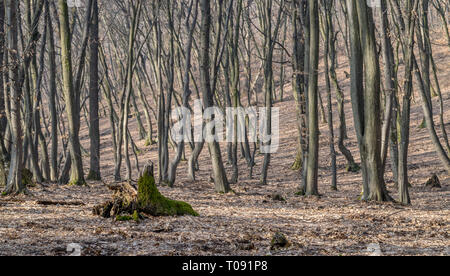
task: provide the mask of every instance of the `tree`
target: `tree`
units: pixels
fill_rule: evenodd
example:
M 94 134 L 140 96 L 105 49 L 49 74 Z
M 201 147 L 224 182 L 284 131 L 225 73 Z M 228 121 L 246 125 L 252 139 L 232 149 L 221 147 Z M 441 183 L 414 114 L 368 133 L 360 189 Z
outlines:
M 23 49 L 23 54 L 24 58 L 22 64 L 19 61 L 18 34 L 18 11 L 19 7 L 17 1 L 9 0 L 6 3 L 6 15 L 8 50 L 8 58 L 10 65 L 9 75 L 10 85 L 10 96 L 8 100 L 10 103 L 10 113 L 9 123 L 13 142 L 12 146 L 9 173 L 4 194 L 10 194 L 27 193 L 26 185 L 22 181 L 22 174 L 24 166 L 22 138 L 23 132 L 21 122 L 21 102 L 23 93 L 22 89 L 25 81 L 26 73 L 29 68 L 30 63 L 35 55 L 36 47 L 36 43 L 39 37 L 38 29 L 38 25 L 44 4 L 43 0 L 37 2 L 32 16 L 30 27 L 30 36 Z
M 130 3 L 130 7 L 132 12 L 131 23 L 128 34 L 127 61 L 125 70 L 126 74 L 124 79 L 123 90 L 120 101 L 120 113 L 117 136 L 116 140 L 117 140 L 116 154 L 115 177 L 116 181 L 120 181 L 121 177 L 120 174 L 122 158 L 122 145 L 123 147 L 123 151 L 127 168 L 127 180 L 131 180 L 131 165 L 129 155 L 129 132 L 128 128 L 129 116 L 129 109 L 130 101 L 133 89 L 133 81 L 135 53 L 135 49 L 136 37 L 139 24 L 139 20 L 142 9 L 142 1 L 138 0 Z
M 7 179 L 6 164 L 8 154 L 4 145 L 4 137 L 6 130 L 7 123 L 7 119 L 5 109 L 5 101 L 4 80 L 4 75 L 9 74 L 3 70 L 3 66 L 5 54 L 4 50 L 5 48 L 5 34 L 4 30 L 5 26 L 5 2 L 0 0 L 0 186 L 5 186 Z
M 65 102 L 69 128 L 69 148 L 71 159 L 71 165 L 70 185 L 84 185 L 85 183 L 79 136 L 79 115 L 77 104 L 80 101 L 76 99 L 76 93 L 74 88 L 73 77 L 71 45 L 69 19 L 67 0 L 59 0 L 59 17 L 60 25 L 61 47 L 62 77 L 63 75 L 63 94 Z
M 173 16 L 174 2 L 167 0 L 167 10 L 168 26 L 170 34 L 169 43 L 169 48 L 167 68 L 167 89 L 163 84 L 162 74 L 163 60 L 162 54 L 164 45 L 163 44 L 162 29 L 161 14 L 155 14 L 155 18 L 157 19 L 157 24 L 155 30 L 158 55 L 158 75 L 160 94 L 158 104 L 158 144 L 159 166 L 159 178 L 160 182 L 172 185 L 169 180 L 169 139 L 170 115 L 174 93 L 174 69 L 175 52 L 174 43 L 174 20 Z M 161 8 L 158 3 L 157 10 L 160 12 Z
M 214 107 L 213 92 L 211 89 L 210 68 L 210 59 L 209 55 L 210 43 L 211 21 L 211 4 L 209 0 L 201 0 L 200 5 L 202 17 L 200 31 L 201 39 L 200 56 L 200 65 L 201 85 L 203 92 L 203 103 L 205 108 Z M 222 160 L 220 148 L 218 143 L 214 138 L 214 141 L 209 142 L 208 145 L 213 168 L 214 182 L 216 191 L 222 193 L 229 193 L 230 188 Z
M 90 33 L 90 67 L 89 100 L 90 130 L 90 171 L 88 175 L 88 180 L 101 180 L 100 165 L 100 143 L 99 120 L 99 74 L 98 70 L 99 50 L 99 29 L 98 2 L 97 0 L 93 0 L 93 5 L 91 22 Z
M 309 58 L 308 91 L 308 138 L 309 140 L 308 145 L 307 178 L 305 190 L 305 195 L 318 195 L 318 175 L 319 141 L 318 114 L 318 73 L 319 51 L 319 23 L 318 2 L 314 0 L 309 0 L 308 4 L 309 6 L 310 31 Z
M 52 16 L 50 10 L 50 5 L 49 1 L 45 1 L 46 15 L 46 21 L 48 32 L 47 31 L 48 41 L 48 59 L 49 81 L 49 108 L 51 119 L 51 132 L 50 136 L 51 138 L 50 161 L 50 180 L 55 183 L 58 179 L 58 120 L 56 102 L 57 89 L 56 80 L 56 75 L 57 71 L 56 64 L 56 55 L 54 37 L 53 31 Z
M 396 120 L 397 116 L 394 111 L 394 106 L 397 110 L 397 91 L 396 87 L 397 79 L 394 66 L 394 55 L 390 35 L 391 27 L 390 29 L 387 12 L 387 5 L 386 0 L 381 0 L 381 11 L 380 15 L 381 27 L 381 33 L 382 37 L 381 41 L 382 47 L 382 55 L 385 68 L 384 71 L 384 88 L 386 101 L 384 111 L 384 123 L 382 129 L 382 139 L 383 139 L 381 152 L 382 166 L 383 170 L 385 170 L 389 143 L 393 144 L 391 147 L 391 152 L 394 178 L 397 184 L 398 178 L 397 176 L 398 172 L 398 158 L 397 139 L 390 139 L 392 133 L 395 133 L 394 138 L 397 133 L 396 124 L 397 124 Z
M 380 69 L 377 54 L 375 36 L 375 26 L 371 9 L 365 1 L 361 1 L 347 0 L 347 6 L 349 17 L 351 48 L 351 85 L 352 103 L 356 130 L 362 162 L 363 186 L 363 192 L 362 199 L 380 201 L 390 200 L 384 185 L 384 177 L 382 173 L 381 150 L 381 145 L 380 100 L 381 87 L 380 86 Z M 365 87 L 363 81 L 365 78 Z
M 11 115 L 10 125 L 13 142 L 9 172 L 7 183 L 5 190 L 5 194 L 21 193 L 26 191 L 26 187 L 22 184 L 22 171 L 23 167 L 22 162 L 22 155 L 23 151 L 22 142 L 22 130 L 20 112 L 20 105 L 22 94 L 22 89 L 19 77 L 19 69 L 18 38 L 18 28 L 17 24 L 18 2 L 11 0 L 6 0 L 6 25 L 9 62 L 10 62 L 9 79 L 13 82 L 10 87 Z
M 263 35 L 264 33 L 263 60 L 264 76 L 265 116 L 264 135 L 267 141 L 263 141 L 263 146 L 268 147 L 272 146 L 272 124 L 273 90 L 274 77 L 273 70 L 273 59 L 275 46 L 281 24 L 281 18 L 285 1 L 280 1 L 280 4 L 274 29 L 272 25 L 273 0 L 269 0 L 267 1 L 262 1 L 260 9 L 260 16 L 259 14 Z M 261 175 L 260 184 L 267 185 L 267 176 L 271 158 L 270 150 L 269 152 L 264 153 L 264 158 Z
M 198 14 L 198 8 L 199 0 L 194 0 L 191 2 L 195 3 L 190 6 L 194 13 L 193 18 L 191 23 L 189 23 L 189 16 L 186 20 L 186 28 L 189 34 L 188 40 L 186 45 L 185 64 L 185 68 L 183 82 L 183 89 L 182 104 L 184 108 L 189 108 L 189 100 L 191 95 L 190 84 L 190 74 L 192 63 L 191 61 L 195 27 L 197 22 Z M 176 172 L 178 165 L 181 160 L 184 147 L 185 147 L 185 142 L 183 138 L 178 144 L 176 152 L 176 156 L 170 165 L 169 170 L 169 185 L 172 186 L 174 185 L 176 177 Z M 192 10 L 190 10 L 188 14 L 191 14 Z M 185 133 L 182 133 L 183 137 L 185 136 Z
M 329 62 L 330 48 L 332 47 L 331 42 L 334 38 L 335 34 L 333 29 L 332 18 L 333 1 L 322 1 L 321 4 L 324 11 L 321 15 L 322 21 L 321 19 L 323 41 L 325 45 L 324 50 L 324 55 L 323 60 L 325 68 L 325 78 L 327 94 L 327 102 L 328 110 L 327 115 L 328 127 L 330 132 L 329 136 L 329 143 L 331 160 L 332 182 L 331 186 L 333 190 L 337 190 L 337 174 L 336 153 L 334 143 L 335 143 L 334 138 L 335 138 L 333 124 L 333 110 L 332 106 L 331 83 Z M 334 66 L 334 60 L 331 58 L 332 66 Z
M 304 9 L 305 1 L 295 0 L 292 3 L 292 14 L 293 38 L 292 36 L 293 44 L 292 66 L 293 74 L 293 81 L 292 83 L 297 112 L 298 145 L 296 158 L 292 167 L 293 170 L 299 170 L 304 167 L 307 148 L 306 135 L 307 128 L 306 125 L 306 99 L 304 83 L 305 79 L 304 73 L 305 61 L 305 39 L 303 30 L 303 26 L 305 7 Z
M 414 33 L 416 21 L 416 16 L 412 13 L 418 8 L 418 0 L 410 1 L 407 2 L 407 11 L 408 21 L 404 36 L 404 51 L 406 59 L 405 68 L 405 77 L 403 103 L 401 117 L 402 122 L 401 127 L 401 140 L 399 146 L 399 188 L 400 202 L 404 204 L 411 204 L 408 188 L 409 184 L 408 177 L 408 166 L 407 168 L 410 128 L 410 109 L 413 85 L 412 78 L 414 52 Z

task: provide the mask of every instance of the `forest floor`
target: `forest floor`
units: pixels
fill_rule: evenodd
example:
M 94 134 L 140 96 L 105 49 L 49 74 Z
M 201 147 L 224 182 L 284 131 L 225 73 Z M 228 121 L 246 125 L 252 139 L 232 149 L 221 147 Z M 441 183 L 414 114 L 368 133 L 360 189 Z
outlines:
M 288 98 L 285 102 L 276 104 L 280 109 L 280 150 L 272 156 L 267 187 L 259 185 L 259 173 L 263 157 L 258 156 L 254 179 L 248 179 L 248 170 L 244 160 L 240 161 L 240 183 L 231 186 L 236 191 L 225 196 L 215 193 L 213 184 L 209 182 L 210 162 L 206 148 L 201 155 L 197 183 L 186 181 L 186 162 L 181 163 L 175 188 L 160 187 L 160 192 L 170 198 L 189 202 L 200 215 L 199 217 L 152 217 L 139 222 L 116 222 L 111 219 L 103 219 L 92 214 L 92 207 L 111 198 L 111 193 L 103 182 L 90 182 L 88 187 L 74 187 L 51 184 L 39 184 L 30 190 L 33 196 L 5 197 L 0 198 L 0 255 L 67 255 L 67 244 L 76 243 L 82 246 L 82 255 L 368 255 L 378 247 L 384 255 L 450 255 L 450 177 L 443 169 L 431 143 L 427 129 L 418 129 L 422 119 L 420 98 L 416 92 L 411 119 L 411 143 L 409 160 L 412 206 L 403 206 L 393 203 L 368 203 L 358 200 L 361 190 L 361 174 L 345 172 L 345 157 L 338 155 L 338 191 L 333 191 L 330 187 L 331 174 L 328 141 L 329 132 L 326 124 L 321 124 L 319 183 L 320 198 L 295 196 L 300 180 L 300 174 L 290 169 L 296 154 L 297 135 L 294 99 Z M 446 46 L 435 52 L 444 99 L 446 128 L 450 133 L 450 53 Z M 101 124 L 102 136 L 102 173 L 106 183 L 112 182 L 114 166 L 108 119 L 103 117 Z M 346 143 L 356 159 L 359 159 L 349 99 L 349 81 L 344 77 L 345 64 L 340 64 L 339 79 L 346 96 L 346 114 L 349 138 Z M 157 146 L 145 147 L 141 140 L 138 145 L 142 152 L 139 157 L 141 166 L 148 160 L 157 161 Z M 271 238 L 278 232 L 284 233 L 290 243 L 290 247 L 280 250 L 270 250 Z M 44 206 L 37 204 L 39 200 L 82 202 L 82 206 Z M 441 189 L 425 189 L 425 184 L 434 172 L 439 176 L 442 185 Z M 389 163 L 386 174 L 386 181 L 392 196 L 397 199 Z M 82 140 L 87 149 L 89 140 L 86 127 L 82 131 Z M 287 201 L 273 201 L 270 196 L 276 193 L 281 194 Z M 435 122 L 438 122 L 438 99 L 434 99 L 435 113 Z M 320 90 L 325 101 L 326 92 L 322 81 Z M 138 129 L 133 121 L 130 128 Z M 335 114 L 335 125 L 337 130 L 338 120 Z M 90 162 L 85 158 L 85 167 Z M 136 130 L 133 137 L 139 137 Z M 286 95 L 290 93 L 288 85 Z

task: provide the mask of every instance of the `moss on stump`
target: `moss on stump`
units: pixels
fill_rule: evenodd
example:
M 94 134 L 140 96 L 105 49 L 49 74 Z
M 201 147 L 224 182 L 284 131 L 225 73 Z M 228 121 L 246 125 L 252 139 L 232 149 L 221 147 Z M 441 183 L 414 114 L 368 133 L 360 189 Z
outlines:
M 132 215 L 117 215 L 116 217 L 116 221 L 134 221 L 138 223 L 140 220 L 140 216 L 137 210 L 136 209 Z
M 199 214 L 186 202 L 172 200 L 165 197 L 161 194 L 157 188 L 153 174 L 153 165 L 147 165 L 144 169 L 139 179 L 137 189 L 129 183 L 114 186 L 110 186 L 110 189 L 115 191 L 113 199 L 101 205 L 94 207 L 93 213 L 105 218 L 114 217 L 118 221 L 139 220 L 139 213 L 154 216 L 185 216 L 183 215 L 199 216 Z
M 140 178 L 138 182 L 138 208 L 143 212 L 155 216 L 180 216 L 187 215 L 198 216 L 199 214 L 193 210 L 193 208 L 187 203 L 181 201 L 177 201 L 168 199 L 162 195 L 158 190 L 155 183 L 154 177 L 147 172 L 145 172 Z

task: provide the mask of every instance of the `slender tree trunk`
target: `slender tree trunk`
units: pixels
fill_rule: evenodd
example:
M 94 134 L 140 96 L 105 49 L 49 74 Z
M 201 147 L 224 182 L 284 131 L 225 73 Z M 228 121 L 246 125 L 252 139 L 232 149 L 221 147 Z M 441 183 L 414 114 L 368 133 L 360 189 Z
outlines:
M 214 93 L 211 89 L 210 74 L 210 60 L 209 56 L 211 24 L 211 4 L 209 0 L 201 0 L 200 4 L 202 16 L 201 25 L 201 37 L 200 68 L 201 82 L 203 90 L 203 99 L 205 108 L 214 107 L 213 97 Z M 209 142 L 208 145 L 213 168 L 215 188 L 217 192 L 223 193 L 227 193 L 230 191 L 230 187 L 227 178 L 223 164 L 219 143 L 214 140 L 213 142 Z
M 333 2 L 329 2 L 325 0 L 321 2 L 325 13 L 322 17 L 323 35 L 324 45 L 324 58 L 323 58 L 325 69 L 325 78 L 327 94 L 328 118 L 328 127 L 330 132 L 329 137 L 329 144 L 331 160 L 331 168 L 332 176 L 331 187 L 333 190 L 337 190 L 337 176 L 336 157 L 336 153 L 334 143 L 334 128 L 332 103 L 331 86 L 330 73 L 329 64 L 330 42 L 333 38 L 334 35 L 332 17 L 331 12 L 333 8 Z M 333 63 L 335 61 L 330 61 Z
M 303 166 L 303 158 L 305 150 L 305 137 L 304 133 L 306 126 L 305 118 L 306 114 L 305 90 L 303 85 L 304 79 L 304 64 L 305 42 L 302 25 L 302 21 L 301 17 L 303 12 L 300 0 L 295 0 L 292 7 L 293 15 L 292 14 L 293 37 L 293 49 L 292 62 L 294 75 L 293 78 L 293 86 L 294 98 L 296 103 L 298 138 L 298 146 L 297 153 L 292 169 L 295 170 L 300 170 Z
M 49 105 L 51 120 L 51 136 L 50 163 L 50 180 L 55 183 L 58 179 L 58 119 L 56 105 L 57 86 L 56 85 L 56 53 L 55 48 L 54 35 L 52 31 L 53 27 L 50 10 L 50 5 L 48 0 L 45 1 L 46 12 L 48 13 L 46 25 L 49 31 L 47 32 L 48 40 L 48 53 L 49 75 Z
M 26 191 L 26 187 L 22 184 L 22 155 L 23 151 L 22 144 L 22 131 L 20 111 L 21 107 L 22 90 L 19 78 L 19 67 L 18 44 L 18 25 L 17 27 L 18 2 L 14 0 L 6 0 L 6 29 L 9 53 L 10 70 L 9 71 L 9 78 L 13 83 L 10 90 L 11 109 L 10 122 L 11 131 L 13 143 L 12 146 L 11 159 L 8 178 L 6 187 L 5 194 L 21 193 Z
M 405 93 L 403 99 L 403 103 L 401 117 L 401 127 L 400 131 L 401 135 L 401 140 L 399 146 L 399 201 L 404 204 L 411 204 L 408 188 L 409 184 L 408 177 L 408 167 L 407 167 L 409 143 L 410 131 L 410 118 L 411 100 L 413 87 L 412 76 L 412 72 L 414 65 L 413 61 L 414 57 L 414 33 L 416 21 L 416 17 L 413 13 L 418 6 L 419 0 L 414 0 L 414 5 L 411 0 L 408 0 L 407 5 L 407 10 L 408 20 L 407 29 L 405 30 L 404 49 L 406 59 L 405 64 L 405 80 L 404 87 Z
M 382 156 L 382 167 L 384 172 L 386 164 L 388 149 L 391 133 L 392 118 L 394 103 L 394 99 L 396 96 L 396 75 L 394 75 L 394 55 L 390 37 L 389 35 L 390 31 L 389 21 L 387 15 L 387 7 L 386 0 L 381 0 L 381 12 L 380 14 L 381 24 L 382 46 L 383 50 L 382 55 L 385 68 L 384 71 L 384 84 L 386 101 L 385 108 L 384 122 L 382 130 L 382 139 L 383 139 L 381 152 Z
M 363 180 L 363 190 L 362 199 L 367 200 L 369 196 L 368 180 L 366 176 L 366 151 L 363 145 L 364 121 L 364 115 L 365 111 L 364 100 L 363 75 L 363 56 L 362 52 L 358 18 L 358 14 L 356 8 L 356 0 L 346 0 L 349 22 L 350 45 L 351 55 L 350 63 L 351 67 L 351 97 L 355 130 L 359 146 L 361 159 L 361 165 Z
M 99 50 L 99 33 L 98 2 L 97 0 L 93 0 L 93 5 L 91 22 L 86 24 L 91 24 L 90 31 L 90 67 L 89 100 L 89 123 L 90 129 L 89 133 L 90 135 L 90 171 L 88 175 L 89 180 L 101 180 L 100 165 L 100 142 L 99 119 L 99 74 L 98 70 Z
M 72 68 L 72 59 L 70 39 L 69 19 L 67 2 L 64 0 L 59 0 L 59 15 L 61 38 L 61 56 L 63 80 L 63 93 L 65 101 L 69 127 L 69 145 L 72 167 L 71 171 L 70 184 L 73 185 L 83 185 L 85 184 L 81 151 L 77 123 L 78 109 L 76 106 L 77 101 L 76 98 L 76 94 L 74 90 Z
M 124 156 L 127 170 L 127 180 L 131 181 L 132 176 L 132 172 L 131 163 L 129 155 L 129 144 L 128 119 L 129 113 L 130 101 L 133 89 L 134 57 L 135 53 L 134 48 L 136 40 L 136 36 L 141 12 L 142 4 L 141 0 L 138 0 L 136 4 L 131 4 L 133 11 L 131 28 L 129 32 L 128 49 L 127 73 L 125 89 L 124 94 L 125 94 L 123 111 L 122 116 L 123 124 L 119 125 L 122 127 L 123 143 Z
M 185 73 L 183 81 L 183 107 L 188 109 L 190 94 L 191 96 L 190 83 L 191 57 L 192 55 L 193 37 L 194 37 L 193 33 L 197 22 L 198 14 L 198 4 L 199 0 L 195 0 L 194 9 L 194 13 L 192 23 L 189 24 L 189 17 L 186 24 L 189 36 L 186 48 L 185 69 Z M 173 186 L 175 182 L 176 176 L 176 171 L 179 163 L 181 159 L 185 143 L 184 138 L 185 136 L 183 132 L 183 137 L 182 141 L 178 143 L 178 145 L 175 158 L 170 165 L 169 172 L 169 186 Z M 190 131 L 189 129 L 185 131 Z
M 6 149 L 4 145 L 4 137 L 6 130 L 7 123 L 7 119 L 5 111 L 5 106 L 4 81 L 3 83 L 4 75 L 8 75 L 7 70 L 5 73 L 3 69 L 0 69 L 0 187 L 5 187 L 7 180 L 6 166 L 7 160 L 7 154 Z M 3 68 L 5 43 L 5 2 L 0 0 L 0 68 Z
M 6 131 L 7 119 L 5 109 L 5 99 L 4 79 L 4 75 L 8 75 L 7 74 L 6 70 L 3 70 L 4 63 L 5 49 L 5 5 L 4 1 L 0 1 L 0 68 L 2 68 L 0 71 L 0 134 L 2 137 L 0 143 L 3 144 L 3 138 Z
M 308 136 L 309 140 L 308 147 L 307 178 L 305 195 L 318 195 L 318 171 L 319 135 L 318 112 L 319 103 L 318 100 L 318 73 L 319 51 L 319 23 L 318 2 L 314 0 L 309 0 L 310 36 L 310 41 L 309 48 L 310 48 L 308 92 L 308 127 L 309 131 Z

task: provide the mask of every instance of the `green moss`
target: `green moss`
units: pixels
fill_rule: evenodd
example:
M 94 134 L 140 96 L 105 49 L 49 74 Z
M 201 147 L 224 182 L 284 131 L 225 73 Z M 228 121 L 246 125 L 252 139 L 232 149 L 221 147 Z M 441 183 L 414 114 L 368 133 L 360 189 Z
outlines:
M 140 220 L 140 216 L 137 210 L 136 209 L 132 215 L 117 215 L 116 217 L 116 221 L 124 222 L 127 221 L 132 221 L 139 222 Z
M 427 126 L 425 118 L 423 118 L 422 123 L 417 127 L 420 129 L 425 129 Z
M 140 220 L 140 216 L 137 210 L 135 210 L 132 216 L 132 218 L 135 222 L 139 222 Z
M 71 186 L 87 186 L 86 182 L 83 180 L 77 179 L 79 180 L 74 180 L 69 183 L 68 185 Z
M 180 216 L 187 215 L 198 216 L 199 214 L 193 210 L 193 208 L 187 203 L 181 201 L 177 201 L 168 199 L 162 195 L 158 190 L 155 183 L 154 177 L 146 172 L 138 181 L 138 201 L 139 209 L 146 213 L 156 216 Z
M 133 220 L 133 217 L 128 215 L 117 215 L 116 217 L 116 221 L 120 221 L 122 222 L 129 221 Z
M 303 160 L 300 151 L 299 154 L 298 152 L 295 160 L 292 166 L 291 165 L 291 170 L 298 171 L 302 168 L 303 164 Z

